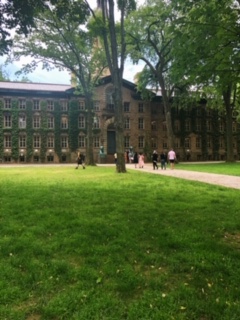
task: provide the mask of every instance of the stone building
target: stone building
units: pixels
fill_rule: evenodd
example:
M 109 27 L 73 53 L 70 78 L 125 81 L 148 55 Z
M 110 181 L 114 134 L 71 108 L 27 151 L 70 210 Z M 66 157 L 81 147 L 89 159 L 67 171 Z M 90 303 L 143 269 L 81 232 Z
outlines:
M 86 113 L 84 96 L 74 94 L 75 89 L 69 85 L 64 85 L 12 82 L 0 82 L 0 156 L 1 162 L 8 163 L 60 163 L 75 162 L 78 150 L 86 154 L 86 141 L 87 137 L 86 124 Z M 175 136 L 175 149 L 179 159 L 196 161 L 205 160 L 225 160 L 225 125 L 224 116 L 215 110 L 208 110 L 204 103 L 187 108 L 173 107 L 172 118 Z M 132 150 L 145 153 L 149 157 L 155 148 L 159 152 L 168 150 L 166 125 L 161 96 L 156 96 L 150 101 L 143 101 L 134 84 L 124 79 L 123 84 L 123 98 L 125 123 L 124 140 L 126 150 Z M 93 142 L 95 162 L 102 161 L 113 164 L 115 148 L 114 107 L 112 96 L 112 86 L 110 76 L 105 76 L 95 89 L 93 112 Z M 239 159 L 240 149 L 240 131 L 233 114 L 234 151 L 235 159 Z M 101 146 L 104 150 L 104 158 L 99 156 Z

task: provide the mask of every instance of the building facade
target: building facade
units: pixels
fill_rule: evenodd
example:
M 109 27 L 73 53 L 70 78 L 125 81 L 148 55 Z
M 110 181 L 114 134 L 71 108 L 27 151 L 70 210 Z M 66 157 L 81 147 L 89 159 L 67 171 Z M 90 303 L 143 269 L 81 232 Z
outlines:
M 86 127 L 87 112 L 85 104 L 84 96 L 75 94 L 75 89 L 69 85 L 63 85 L 9 82 L 0 82 L 0 162 L 5 163 L 64 163 L 75 162 L 78 151 L 86 153 L 87 132 Z M 179 159 L 183 161 L 226 160 L 225 141 L 225 124 L 224 115 L 215 110 L 206 109 L 206 105 L 203 103 L 198 105 L 185 108 L 174 106 L 172 110 L 172 120 L 175 136 L 175 149 Z M 126 150 L 131 150 L 145 153 L 149 158 L 153 149 L 168 151 L 166 125 L 163 104 L 160 96 L 156 96 L 150 101 L 143 101 L 134 84 L 124 80 L 122 89 L 123 95 L 124 121 L 124 142 Z M 93 146 L 95 161 L 102 161 L 113 164 L 113 155 L 116 151 L 114 119 L 114 105 L 112 97 L 113 89 L 110 76 L 105 76 L 95 89 L 94 95 L 93 118 Z M 240 157 L 240 130 L 233 113 L 234 155 L 237 161 Z M 100 156 L 100 148 L 104 153 L 104 158 Z

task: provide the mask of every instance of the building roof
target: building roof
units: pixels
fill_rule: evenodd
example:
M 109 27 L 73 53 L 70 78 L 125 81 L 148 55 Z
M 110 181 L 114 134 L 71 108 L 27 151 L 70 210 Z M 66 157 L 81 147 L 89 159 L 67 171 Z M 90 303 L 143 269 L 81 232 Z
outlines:
M 5 90 L 21 90 L 32 91 L 43 91 L 60 92 L 64 92 L 69 89 L 71 89 L 71 85 L 55 84 L 41 83 L 21 82 L 0 81 L 0 89 Z

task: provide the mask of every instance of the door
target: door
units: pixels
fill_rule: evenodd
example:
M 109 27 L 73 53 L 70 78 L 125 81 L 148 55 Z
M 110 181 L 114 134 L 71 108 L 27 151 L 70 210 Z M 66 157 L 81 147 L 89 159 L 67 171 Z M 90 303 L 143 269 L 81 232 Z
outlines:
M 116 151 L 116 138 L 115 131 L 108 131 L 107 134 L 107 154 L 114 154 Z

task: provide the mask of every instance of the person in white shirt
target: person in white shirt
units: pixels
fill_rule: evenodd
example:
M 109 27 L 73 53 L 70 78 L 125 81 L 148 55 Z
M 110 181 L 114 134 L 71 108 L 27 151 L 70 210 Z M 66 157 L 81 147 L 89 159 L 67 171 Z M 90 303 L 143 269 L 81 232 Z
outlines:
M 174 166 L 176 158 L 176 154 L 173 150 L 172 148 L 168 153 L 168 159 L 170 163 L 170 167 L 173 171 L 174 167 Z

